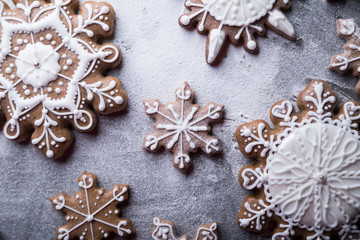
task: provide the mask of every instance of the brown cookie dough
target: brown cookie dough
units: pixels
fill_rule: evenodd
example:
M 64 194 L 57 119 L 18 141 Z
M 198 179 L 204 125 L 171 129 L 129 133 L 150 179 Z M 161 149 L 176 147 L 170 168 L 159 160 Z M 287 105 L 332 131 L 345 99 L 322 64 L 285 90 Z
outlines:
M 238 222 L 241 227 L 247 230 L 272 236 L 273 240 L 292 239 L 340 239 L 347 240 L 360 238 L 358 227 L 360 200 L 358 193 L 360 189 L 360 139 L 358 127 L 360 120 L 360 104 L 354 101 L 344 102 L 336 113 L 337 97 L 326 82 L 321 80 L 313 80 L 298 97 L 297 103 L 300 113 L 295 112 L 295 107 L 287 100 L 275 103 L 271 109 L 270 118 L 275 128 L 271 128 L 268 123 L 263 120 L 257 120 L 243 124 L 237 129 L 235 136 L 241 152 L 246 156 L 258 160 L 253 164 L 243 167 L 239 174 L 239 183 L 248 190 L 255 190 L 256 195 L 249 195 L 245 198 L 238 214 Z
M 346 72 L 351 71 L 353 75 L 359 78 L 360 76 L 360 30 L 354 19 L 338 19 L 337 22 L 337 32 L 339 36 L 343 38 L 347 41 L 343 48 L 344 48 L 344 52 L 342 54 L 334 55 L 331 60 L 329 67 L 332 70 L 342 74 Z M 356 91 L 360 96 L 360 80 L 356 86 Z
M 107 238 L 111 232 L 123 237 L 136 233 L 134 228 L 133 228 L 130 220 L 125 218 L 119 218 L 120 210 L 118 205 L 127 202 L 129 186 L 116 184 L 108 193 L 102 187 L 101 189 L 97 188 L 97 177 L 93 174 L 89 172 L 85 172 L 78 177 L 79 186 L 82 188 L 80 192 L 75 192 L 74 197 L 69 196 L 63 192 L 54 197 L 51 197 L 50 200 L 56 210 L 63 211 L 66 215 L 65 219 L 67 224 L 57 228 L 56 239 L 61 240 L 71 239 L 90 240 L 95 240 Z
M 72 125 L 76 130 L 87 132 L 92 130 L 96 125 L 97 120 L 95 113 L 89 108 L 90 104 L 99 114 L 107 114 L 122 110 L 126 105 L 127 97 L 121 83 L 117 78 L 109 76 L 105 77 L 101 73 L 108 68 L 118 65 L 121 59 L 121 53 L 118 47 L 110 43 L 99 45 L 98 40 L 102 38 L 107 38 L 113 34 L 115 14 L 114 10 L 110 4 L 103 2 L 85 2 L 77 15 L 79 0 L 57 0 L 53 1 L 37 0 L 15 0 L 16 9 L 10 9 L 1 1 L 0 6 L 1 23 L 0 84 L 0 115 L 4 115 L 6 119 L 3 129 L 4 135 L 10 140 L 23 141 L 31 137 L 31 143 L 49 158 L 59 158 L 73 142 L 73 135 L 68 128 Z
M 256 53 L 259 49 L 254 36 L 265 36 L 267 27 L 279 34 L 291 40 L 295 40 L 295 31 L 292 25 L 281 10 L 287 10 L 290 6 L 289 0 L 264 0 L 252 1 L 230 0 L 185 0 L 185 7 L 191 11 L 183 15 L 179 19 L 179 23 L 182 27 L 189 28 L 193 26 L 197 26 L 197 32 L 204 34 L 208 34 L 206 49 L 206 59 L 207 63 L 212 64 L 218 63 L 221 57 L 221 53 L 224 48 L 224 43 L 228 37 L 232 44 L 238 45 L 243 43 L 244 49 L 250 53 Z
M 182 86 L 175 91 L 176 97 L 176 101 L 163 106 L 158 99 L 145 101 L 144 104 L 146 113 L 156 119 L 154 125 L 156 131 L 145 136 L 143 142 L 143 148 L 153 152 L 157 151 L 164 146 L 166 150 L 174 152 L 173 166 L 185 173 L 191 164 L 189 153 L 194 152 L 199 148 L 208 154 L 213 154 L 220 151 L 219 141 L 216 137 L 209 135 L 211 128 L 209 124 L 217 122 L 221 119 L 224 107 L 222 104 L 210 103 L 204 108 L 200 110 L 200 106 L 192 103 L 195 93 L 190 87 L 186 81 Z
M 190 240 L 190 238 L 186 235 L 180 236 L 182 237 L 177 237 L 177 235 L 175 231 L 175 227 L 172 221 L 162 219 L 158 217 L 155 217 L 153 221 L 154 226 L 152 231 L 151 234 L 153 240 Z M 219 240 L 218 234 L 217 231 L 217 222 L 214 222 L 209 224 L 201 225 L 197 228 L 196 234 L 193 240 Z

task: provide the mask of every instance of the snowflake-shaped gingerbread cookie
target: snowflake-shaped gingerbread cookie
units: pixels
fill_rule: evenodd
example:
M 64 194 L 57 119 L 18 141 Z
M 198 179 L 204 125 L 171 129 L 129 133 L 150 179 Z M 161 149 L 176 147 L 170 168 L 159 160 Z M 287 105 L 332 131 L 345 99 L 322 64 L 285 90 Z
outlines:
M 235 135 L 242 153 L 248 157 L 258 159 L 256 163 L 242 168 L 239 174 L 239 181 L 244 188 L 257 191 L 258 195 L 250 195 L 245 198 L 238 215 L 239 225 L 249 231 L 271 234 L 273 240 L 293 239 L 320 240 L 341 239 L 341 240 L 360 239 L 360 232 L 357 226 L 360 215 L 360 138 L 358 130 L 360 119 L 360 104 L 354 101 L 349 101 L 342 104 L 336 114 L 337 98 L 326 82 L 321 80 L 314 80 L 300 94 L 297 100 L 297 105 L 301 112 L 296 113 L 292 104 L 288 101 L 279 101 L 272 107 L 270 117 L 274 126 L 273 130 L 264 120 L 257 120 L 241 125 Z
M 342 74 L 350 70 L 354 76 L 360 78 L 360 30 L 354 19 L 338 19 L 337 22 L 337 29 L 338 35 L 345 39 L 347 41 L 344 47 L 344 53 L 333 56 L 331 62 L 329 66 L 330 69 Z M 360 80 L 356 86 L 356 91 L 360 96 Z
M 206 59 L 207 63 L 212 64 L 218 62 L 220 53 L 224 46 L 227 36 L 232 43 L 237 45 L 242 43 L 246 51 L 255 54 L 258 50 L 258 45 L 255 39 L 255 35 L 262 36 L 266 35 L 266 27 L 291 40 L 295 40 L 295 32 L 294 28 L 282 11 L 288 9 L 290 6 L 289 0 L 185 0 L 185 6 L 191 11 L 183 15 L 179 18 L 179 24 L 186 28 L 197 25 L 197 29 L 199 33 L 208 33 L 206 48 Z
M 174 225 L 172 221 L 165 220 L 158 217 L 153 218 L 153 229 L 151 233 L 152 239 L 155 240 L 190 240 L 190 238 L 186 235 L 180 236 L 182 237 L 177 237 L 177 234 L 176 234 Z M 196 234 L 193 240 L 217 240 L 219 239 L 217 231 L 217 222 L 215 222 L 208 224 L 204 225 L 200 225 L 197 229 Z
M 173 165 L 180 170 L 184 172 L 188 169 L 191 164 L 189 153 L 194 152 L 199 148 L 208 154 L 213 154 L 220 151 L 219 143 L 217 138 L 209 135 L 211 129 L 209 125 L 211 123 L 217 122 L 221 119 L 224 106 L 219 104 L 210 103 L 204 108 L 200 110 L 199 105 L 192 104 L 195 93 L 190 87 L 186 81 L 182 86 L 175 91 L 176 99 L 175 103 L 169 103 L 165 106 L 161 104 L 159 99 L 144 101 L 144 104 L 146 113 L 156 119 L 154 125 L 156 132 L 146 135 L 143 142 L 143 148 L 153 152 L 157 151 L 162 147 L 174 153 Z
M 118 205 L 127 201 L 129 186 L 116 184 L 108 193 L 102 187 L 101 189 L 97 188 L 97 177 L 93 174 L 89 172 L 85 172 L 78 177 L 79 186 L 83 189 L 79 192 L 75 192 L 74 197 L 69 196 L 63 192 L 54 197 L 51 197 L 50 200 L 56 210 L 65 212 L 67 224 L 58 228 L 57 230 L 56 239 L 63 240 L 77 239 L 84 240 L 94 240 L 106 238 L 108 237 L 110 233 L 115 233 L 122 237 L 125 237 L 136 232 L 134 228 L 133 228 L 130 220 L 125 218 L 119 218 L 120 211 Z
M 96 43 L 99 38 L 109 37 L 113 33 L 115 14 L 110 4 L 102 2 L 86 2 L 81 6 L 79 15 L 76 14 L 79 4 L 79 0 L 55 0 L 51 1 L 37 0 L 16 0 L 16 9 L 10 9 L 0 1 L 0 26 L 1 30 L 0 45 L 0 96 L 1 112 L 6 116 L 6 121 L 3 131 L 7 138 L 20 141 L 28 138 L 31 133 L 32 144 L 36 146 L 45 156 L 57 158 L 62 155 L 71 144 L 73 136 L 67 128 L 70 124 L 80 131 L 90 131 L 96 126 L 96 115 L 88 107 L 91 103 L 97 113 L 106 114 L 123 109 L 128 101 L 120 81 L 114 77 L 105 77 L 101 74 L 105 69 L 116 65 L 120 62 L 121 54 L 118 47 L 109 43 L 101 45 Z

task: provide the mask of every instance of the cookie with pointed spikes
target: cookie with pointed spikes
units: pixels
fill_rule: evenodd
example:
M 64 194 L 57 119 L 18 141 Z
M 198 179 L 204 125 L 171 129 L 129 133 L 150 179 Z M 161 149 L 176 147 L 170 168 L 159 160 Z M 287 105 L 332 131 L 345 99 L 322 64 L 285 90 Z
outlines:
M 239 174 L 239 182 L 246 190 L 255 190 L 256 195 L 248 195 L 245 199 L 238 214 L 238 224 L 244 229 L 259 233 L 271 235 L 273 240 L 293 239 L 306 240 L 322 240 L 339 239 L 343 240 L 360 239 L 358 226 L 360 215 L 360 138 L 358 125 L 360 121 L 360 103 L 353 101 L 344 102 L 337 110 L 337 97 L 326 82 L 321 80 L 314 80 L 298 96 L 297 103 L 300 113 L 296 112 L 290 101 L 280 101 L 274 104 L 270 112 L 270 118 L 275 128 L 263 120 L 256 120 L 239 126 L 235 135 L 240 150 L 245 156 L 257 159 L 256 163 L 243 167 Z
M 172 221 L 162 219 L 158 217 L 155 217 L 153 221 L 153 229 L 151 233 L 152 239 L 155 240 L 190 240 L 190 238 L 186 235 L 180 236 L 182 237 L 177 237 L 177 235 L 175 231 L 175 227 Z M 208 224 L 199 226 L 197 229 L 196 234 L 193 240 L 217 240 L 219 239 L 217 231 L 217 222 L 215 222 Z
M 99 240 L 107 237 L 112 233 L 119 235 L 121 237 L 126 237 L 135 233 L 135 229 L 133 228 L 130 220 L 126 218 L 119 218 L 120 211 L 119 204 L 123 204 L 127 201 L 128 197 L 129 186 L 116 184 L 111 190 L 107 192 L 102 188 L 97 188 L 97 176 L 89 172 L 83 172 L 78 179 L 79 185 L 81 188 L 81 192 L 75 192 L 74 196 L 72 197 L 63 192 L 54 197 L 51 197 L 50 200 L 56 210 L 64 212 L 66 214 L 65 218 L 67 224 L 57 228 L 56 239 L 61 240 L 69 240 L 73 239 L 88 240 Z
M 62 156 L 73 141 L 73 135 L 68 127 L 72 125 L 77 131 L 90 132 L 96 125 L 97 121 L 96 114 L 90 107 L 100 114 L 107 114 L 121 110 L 126 106 L 127 96 L 119 79 L 110 76 L 104 77 L 102 73 L 108 68 L 117 66 L 121 59 L 121 53 L 118 47 L 111 43 L 99 44 L 99 39 L 109 38 L 114 32 L 115 11 L 110 4 L 103 2 L 85 2 L 79 9 L 79 0 L 14 0 L 14 9 L 10 9 L 4 2 L 0 1 L 1 34 L 0 39 L 1 48 L 0 57 L 0 118 L 6 118 L 3 130 L 5 137 L 12 140 L 21 141 L 28 140 L 31 136 L 31 143 L 45 156 L 51 158 L 58 158 Z
M 182 86 L 175 91 L 176 101 L 163 106 L 158 99 L 145 101 L 144 100 L 145 112 L 157 120 L 154 124 L 156 131 L 145 136 L 143 142 L 143 148 L 153 152 L 157 151 L 164 146 L 166 150 L 174 152 L 173 166 L 184 172 L 188 169 L 191 164 L 189 153 L 194 152 L 199 148 L 208 154 L 213 154 L 220 151 L 219 141 L 216 137 L 209 135 L 211 128 L 209 124 L 217 122 L 221 119 L 224 107 L 222 104 L 210 103 L 204 108 L 200 110 L 199 105 L 193 104 L 195 93 L 190 87 L 186 81 Z
M 347 41 L 344 46 L 344 52 L 341 54 L 334 55 L 331 60 L 329 67 L 330 69 L 339 73 L 343 74 L 350 71 L 356 77 L 360 78 L 360 30 L 354 19 L 338 19 L 337 22 L 337 31 L 339 36 L 343 38 Z M 360 96 L 360 79 L 356 86 L 356 91 Z
M 179 18 L 179 24 L 183 27 L 188 28 L 196 25 L 199 33 L 208 34 L 205 54 L 207 63 L 212 64 L 218 63 L 221 57 L 220 53 L 224 48 L 224 43 L 228 37 L 232 43 L 236 45 L 242 44 L 246 51 L 250 53 L 256 53 L 259 49 L 256 41 L 255 36 L 264 36 L 266 33 L 266 27 L 291 40 L 295 40 L 295 29 L 281 10 L 287 10 L 290 6 L 289 0 L 253 0 L 249 1 L 237 0 L 185 0 L 185 6 L 190 12 L 183 15 Z

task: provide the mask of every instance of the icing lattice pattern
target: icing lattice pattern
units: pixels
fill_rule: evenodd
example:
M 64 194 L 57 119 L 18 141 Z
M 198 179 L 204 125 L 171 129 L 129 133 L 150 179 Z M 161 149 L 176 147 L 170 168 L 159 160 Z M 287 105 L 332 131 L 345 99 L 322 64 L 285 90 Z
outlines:
M 79 4 L 77 0 L 55 0 L 50 2 L 33 0 L 15 0 L 16 7 L 13 11 L 0 1 L 0 23 L 1 27 L 0 62 L 0 98 L 1 108 L 6 118 L 4 133 L 7 138 L 15 140 L 22 140 L 28 137 L 30 127 L 34 127 L 32 142 L 43 154 L 50 158 L 60 157 L 71 144 L 72 134 L 65 128 L 70 122 L 78 131 L 89 131 L 94 128 L 96 121 L 95 114 L 86 106 L 92 104 L 97 112 L 105 114 L 121 110 L 126 104 L 127 98 L 119 80 L 113 77 L 104 77 L 100 74 L 104 69 L 118 64 L 121 57 L 120 50 L 112 44 L 97 45 L 96 40 L 100 37 L 107 37 L 112 34 L 114 27 L 114 11 L 110 4 L 105 3 L 85 2 L 81 7 L 79 16 L 75 14 Z
M 360 117 L 360 103 L 349 101 L 341 105 L 339 113 L 335 116 L 334 111 L 337 106 L 337 97 L 325 81 L 315 80 L 308 85 L 304 91 L 300 93 L 297 103 L 301 113 L 297 114 L 289 101 L 280 101 L 271 108 L 271 119 L 276 128 L 272 129 L 264 120 L 258 120 L 241 125 L 236 132 L 236 136 L 241 152 L 247 156 L 259 160 L 255 165 L 247 166 L 240 171 L 239 180 L 243 187 L 249 190 L 255 190 L 263 193 L 256 196 L 250 196 L 246 197 L 238 215 L 239 225 L 248 230 L 258 232 L 264 231 L 270 232 L 274 229 L 268 229 L 268 223 L 274 220 L 278 222 L 277 229 L 281 229 L 272 235 L 272 240 L 291 239 L 296 236 L 301 236 L 307 240 L 328 240 L 332 237 L 337 237 L 342 240 L 359 239 L 360 233 L 357 227 L 360 205 L 359 185 L 360 175 L 360 139 L 358 129 Z
M 243 43 L 245 50 L 253 54 L 259 49 L 255 39 L 255 34 L 260 35 L 264 35 L 266 31 L 266 26 L 274 30 L 284 36 L 290 39 L 295 39 L 295 31 L 292 25 L 282 11 L 290 6 L 289 0 L 254 0 L 250 1 L 236 0 L 185 0 L 185 7 L 191 11 L 181 16 L 179 20 L 180 25 L 184 27 L 189 27 L 196 24 L 198 32 L 203 33 L 209 32 L 206 49 L 206 61 L 210 64 L 215 63 L 219 58 L 219 54 L 228 36 L 233 44 L 238 44 Z

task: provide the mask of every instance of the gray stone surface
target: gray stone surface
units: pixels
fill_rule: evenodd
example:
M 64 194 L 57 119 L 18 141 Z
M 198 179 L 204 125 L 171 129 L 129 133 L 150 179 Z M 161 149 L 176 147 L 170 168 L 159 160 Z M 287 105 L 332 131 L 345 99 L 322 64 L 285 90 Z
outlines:
M 230 46 L 226 57 L 218 67 L 211 67 L 205 63 L 204 52 L 206 37 L 193 31 L 183 30 L 177 23 L 178 16 L 184 11 L 183 0 L 108 0 L 114 5 L 117 15 L 116 34 L 112 42 L 120 46 L 123 53 L 122 67 L 109 73 L 122 80 L 129 97 L 129 103 L 126 112 L 109 116 L 100 116 L 98 128 L 91 133 L 75 133 L 76 139 L 74 146 L 65 157 L 57 161 L 45 158 L 28 142 L 19 144 L 6 139 L 0 133 L 0 231 L 4 240 L 53 239 L 57 227 L 65 223 L 62 213 L 53 210 L 48 198 L 64 190 L 71 195 L 79 189 L 76 179 L 85 169 L 98 175 L 100 186 L 109 189 L 116 183 L 130 184 L 131 195 L 128 206 L 123 209 L 122 215 L 131 219 L 137 231 L 136 239 L 150 239 L 153 217 L 157 215 L 174 221 L 179 235 L 186 233 L 193 236 L 198 225 L 218 220 L 221 239 L 264 239 L 257 235 L 247 233 L 238 227 L 236 221 L 237 212 L 247 191 L 241 188 L 237 180 L 239 168 L 250 162 L 236 148 L 233 135 L 238 125 L 248 120 L 260 118 L 268 119 L 270 106 L 276 101 L 289 98 L 295 100 L 295 96 L 314 78 L 326 79 L 342 100 L 350 98 L 359 100 L 354 89 L 357 80 L 349 75 L 341 76 L 327 69 L 331 55 L 342 52 L 344 41 L 337 36 L 335 19 L 342 17 L 346 18 L 355 17 L 359 23 L 360 2 L 356 0 L 329 2 L 322 0 L 304 0 L 292 1 L 292 8 L 286 14 L 294 25 L 297 33 L 297 42 L 291 42 L 271 32 L 264 38 L 258 38 L 260 54 L 251 56 L 240 47 Z M 220 138 L 224 154 L 212 157 L 202 153 L 193 154 L 194 171 L 187 177 L 171 166 L 172 153 L 153 154 L 141 149 L 143 135 L 153 131 L 153 119 L 145 115 L 141 100 L 158 98 L 164 103 L 174 100 L 174 90 L 186 80 L 197 93 L 196 100 L 202 107 L 210 101 L 225 104 L 226 108 L 225 122 L 213 128 L 213 133 Z

